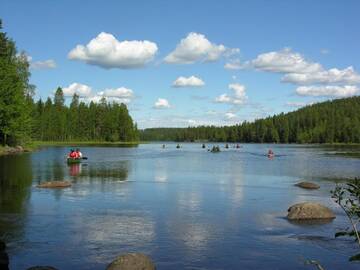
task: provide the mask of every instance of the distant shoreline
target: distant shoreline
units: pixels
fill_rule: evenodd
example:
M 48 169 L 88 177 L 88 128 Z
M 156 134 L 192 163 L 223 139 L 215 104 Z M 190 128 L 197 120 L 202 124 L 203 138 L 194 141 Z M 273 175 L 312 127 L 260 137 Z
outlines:
M 110 145 L 108 146 L 115 145 L 135 145 L 147 143 L 147 142 L 138 141 L 124 142 L 121 141 L 117 142 L 96 141 L 35 141 L 31 144 L 33 144 L 36 146 L 81 146 L 90 145 L 88 146 L 95 145 L 106 145 L 104 146 Z
M 0 156 L 4 155 L 25 153 L 35 151 L 43 147 L 58 146 L 70 146 L 68 147 L 86 146 L 134 146 L 142 144 L 148 144 L 157 143 L 161 144 L 172 143 L 176 143 L 213 144 L 259 144 L 259 145 L 263 144 L 284 145 L 281 143 L 271 143 L 231 142 L 221 142 L 199 141 L 194 142 L 184 141 L 147 141 L 117 142 L 95 141 L 34 141 L 32 142 L 22 147 L 22 146 L 11 147 L 7 146 L 0 146 Z M 346 147 L 344 148 L 353 147 L 360 147 L 360 143 L 323 143 L 325 144 L 316 143 L 312 144 L 308 143 L 299 144 L 301 143 L 290 143 L 289 145 L 293 145 L 315 147 Z M 353 156 L 357 156 L 357 154 Z

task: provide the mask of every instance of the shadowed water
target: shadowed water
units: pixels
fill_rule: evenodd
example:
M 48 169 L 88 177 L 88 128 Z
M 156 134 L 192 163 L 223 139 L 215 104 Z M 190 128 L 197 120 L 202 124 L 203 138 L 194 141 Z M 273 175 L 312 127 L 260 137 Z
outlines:
M 119 254 L 127 252 L 142 252 L 151 256 L 159 269 L 314 269 L 303 264 L 306 259 L 316 259 L 327 269 L 359 269 L 359 264 L 349 263 L 347 258 L 357 251 L 354 242 L 347 239 L 334 239 L 334 233 L 338 230 L 347 227 L 348 223 L 340 209 L 331 200 L 329 191 L 333 188 L 335 181 L 360 176 L 360 159 L 336 155 L 336 149 L 330 148 L 271 145 L 277 157 L 270 160 L 265 155 L 270 145 L 245 145 L 239 149 L 224 149 L 219 153 L 210 153 L 199 144 L 182 144 L 182 148 L 176 149 L 174 144 L 167 144 L 164 150 L 161 144 L 145 144 L 134 148 L 102 147 L 82 147 L 82 152 L 89 158 L 81 164 L 67 165 L 64 158 L 69 148 L 63 147 L 50 147 L 31 154 L 0 157 L 0 236 L 6 239 L 12 269 L 24 269 L 33 265 L 51 265 L 61 269 L 105 269 L 106 265 Z M 332 222 L 324 224 L 304 224 L 290 223 L 284 218 L 290 205 L 305 201 L 316 201 L 327 205 L 335 211 L 337 218 Z M 69 180 L 74 183 L 71 188 L 55 190 L 35 188 L 37 184 L 50 180 Z M 300 180 L 310 180 L 320 185 L 321 189 L 313 191 L 303 190 L 293 185 Z

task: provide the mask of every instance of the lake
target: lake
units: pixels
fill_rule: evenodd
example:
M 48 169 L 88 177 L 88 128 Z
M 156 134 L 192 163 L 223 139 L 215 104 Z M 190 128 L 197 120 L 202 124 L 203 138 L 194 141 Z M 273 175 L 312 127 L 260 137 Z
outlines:
M 303 265 L 306 259 L 317 259 L 325 269 L 359 269 L 359 264 L 348 262 L 348 258 L 358 250 L 353 240 L 333 237 L 336 231 L 346 228 L 349 224 L 344 214 L 331 199 L 330 190 L 334 188 L 336 181 L 360 176 L 360 159 L 349 156 L 336 155 L 341 149 L 328 147 L 289 145 L 269 145 L 243 144 L 241 149 L 233 148 L 233 143 L 228 150 L 221 144 L 221 153 L 211 153 L 196 143 L 181 144 L 182 148 L 176 149 L 176 144 L 167 143 L 164 150 L 161 142 L 130 147 L 81 147 L 82 153 L 89 159 L 81 164 L 67 165 L 64 158 L 70 147 L 49 147 L 33 153 L 0 157 L 0 238 L 4 238 L 7 243 L 11 269 L 23 269 L 36 265 L 51 265 L 59 269 L 103 269 L 118 255 L 129 252 L 142 252 L 149 255 L 160 269 L 315 269 L 315 267 Z M 306 201 L 314 201 L 322 203 L 333 209 L 337 216 L 335 220 L 326 224 L 302 225 L 290 222 L 285 218 L 290 205 Z M 65 189 L 38 189 L 36 185 L 47 180 L 72 180 L 73 186 Z M 313 181 L 321 186 L 320 190 L 306 190 L 293 186 L 300 180 Z M 270 160 L 264 155 L 271 147 L 277 156 Z

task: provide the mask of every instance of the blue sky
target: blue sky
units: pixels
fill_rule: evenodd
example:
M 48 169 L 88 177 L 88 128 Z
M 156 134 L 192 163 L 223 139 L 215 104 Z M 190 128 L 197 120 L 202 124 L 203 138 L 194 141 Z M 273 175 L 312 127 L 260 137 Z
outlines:
M 61 86 L 69 97 L 75 92 L 81 95 L 84 101 L 97 100 L 104 95 L 110 101 L 127 103 L 131 114 L 140 128 L 164 126 L 194 126 L 203 124 L 228 125 L 293 110 L 305 105 L 329 99 L 358 95 L 360 91 L 360 32 L 359 1 L 49 1 L 32 1 L 2 0 L 0 4 L 0 14 L 4 29 L 16 42 L 18 49 L 25 51 L 31 61 L 31 82 L 36 85 L 36 99 L 51 96 L 57 87 Z

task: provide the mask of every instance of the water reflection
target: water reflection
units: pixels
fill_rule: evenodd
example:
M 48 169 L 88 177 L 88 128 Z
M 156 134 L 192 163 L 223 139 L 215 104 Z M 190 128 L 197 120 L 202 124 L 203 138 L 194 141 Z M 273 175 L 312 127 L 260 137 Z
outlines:
M 168 167 L 166 161 L 163 159 L 157 159 L 155 165 L 155 175 L 154 180 L 157 182 L 167 182 L 168 178 L 168 173 L 167 171 Z
M 304 269 L 295 260 L 299 253 L 305 256 L 305 251 L 327 264 L 334 264 L 336 269 L 357 269 L 347 262 L 347 256 L 339 255 L 336 249 L 324 250 L 323 246 L 315 246 L 307 241 L 289 238 L 300 236 L 332 236 L 335 230 L 346 225 L 345 217 L 340 215 L 331 223 L 319 226 L 294 225 L 285 219 L 287 209 L 291 204 L 304 200 L 313 200 L 329 204 L 329 181 L 322 181 L 320 190 L 309 192 L 297 188 L 292 185 L 302 177 L 308 180 L 321 176 L 343 175 L 354 176 L 360 173 L 359 160 L 335 158 L 322 155 L 321 150 L 283 146 L 271 146 L 278 155 L 270 162 L 264 154 L 269 146 L 257 145 L 246 145 L 240 150 L 228 149 L 214 155 L 193 144 L 184 144 L 180 150 L 175 149 L 176 144 L 163 150 L 157 145 L 146 144 L 136 148 L 94 147 L 81 149 L 89 159 L 80 164 L 68 166 L 64 158 L 69 148 L 49 148 L 26 156 L 0 158 L 0 232 L 8 232 L 19 237 L 20 249 L 9 248 L 9 254 L 12 259 L 11 269 L 24 269 L 33 264 L 52 264 L 59 269 L 105 269 L 107 263 L 121 252 L 146 252 L 158 263 L 161 269 L 273 269 Z M 73 183 L 72 187 L 61 190 L 31 188 L 31 178 L 35 183 L 52 180 L 68 180 Z M 351 253 L 351 247 L 344 247 L 344 253 Z
M 0 234 L 0 238 L 5 235 L 7 240 L 15 238 L 20 239 L 23 232 L 23 228 L 29 203 L 30 195 L 30 189 L 32 181 L 32 173 L 30 155 L 10 155 L 0 157 Z
M 81 175 L 82 168 L 82 164 L 78 163 L 80 164 L 70 164 L 68 165 L 69 169 L 69 175 L 74 177 L 79 175 L 80 173 Z
M 130 166 L 130 161 L 121 161 L 107 165 L 95 164 L 89 164 L 88 166 L 84 166 L 84 164 L 79 164 L 80 166 L 82 165 L 83 167 L 79 167 L 77 172 L 79 177 L 85 177 L 89 178 L 89 180 L 95 179 L 96 181 L 97 179 L 104 180 L 112 180 L 123 181 L 128 179 L 128 177 Z

